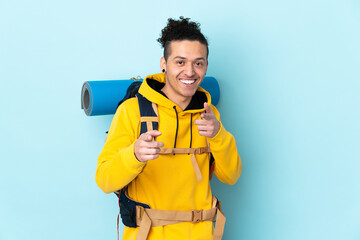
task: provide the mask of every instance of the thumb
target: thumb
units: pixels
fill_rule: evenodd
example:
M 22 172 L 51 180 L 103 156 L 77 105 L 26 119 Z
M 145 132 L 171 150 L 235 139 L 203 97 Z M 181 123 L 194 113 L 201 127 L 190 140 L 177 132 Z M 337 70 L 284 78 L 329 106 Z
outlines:
M 207 102 L 204 102 L 204 107 L 207 114 L 213 114 L 213 112 Z

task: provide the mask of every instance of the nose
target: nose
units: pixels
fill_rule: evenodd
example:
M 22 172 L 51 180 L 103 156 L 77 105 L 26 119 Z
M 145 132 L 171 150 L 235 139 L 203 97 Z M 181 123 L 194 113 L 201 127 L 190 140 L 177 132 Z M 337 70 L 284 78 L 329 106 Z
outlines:
M 188 65 L 187 63 L 184 69 L 184 72 L 186 76 L 191 77 L 194 75 L 194 69 L 193 65 L 189 63 Z

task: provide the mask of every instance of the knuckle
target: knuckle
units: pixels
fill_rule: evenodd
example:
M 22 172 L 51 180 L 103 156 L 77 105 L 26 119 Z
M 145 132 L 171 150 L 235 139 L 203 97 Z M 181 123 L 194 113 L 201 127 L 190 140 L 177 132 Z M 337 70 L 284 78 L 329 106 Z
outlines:
M 149 147 L 154 148 L 156 148 L 157 147 L 157 143 L 156 142 L 152 142 Z

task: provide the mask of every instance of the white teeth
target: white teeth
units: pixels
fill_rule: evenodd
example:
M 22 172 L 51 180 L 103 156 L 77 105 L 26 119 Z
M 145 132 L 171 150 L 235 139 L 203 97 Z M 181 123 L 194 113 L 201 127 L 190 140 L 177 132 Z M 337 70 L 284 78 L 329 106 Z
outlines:
M 194 80 L 180 80 L 182 83 L 190 85 L 194 83 L 196 81 Z

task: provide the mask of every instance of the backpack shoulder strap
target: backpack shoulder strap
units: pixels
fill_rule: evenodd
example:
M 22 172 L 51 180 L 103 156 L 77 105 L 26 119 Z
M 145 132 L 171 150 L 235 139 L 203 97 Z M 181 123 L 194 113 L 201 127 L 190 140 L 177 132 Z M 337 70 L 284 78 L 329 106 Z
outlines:
M 140 113 L 141 129 L 140 134 L 153 130 L 158 130 L 159 119 L 158 117 L 157 104 L 153 103 L 139 93 L 137 93 L 136 96 L 138 100 L 139 107 Z

